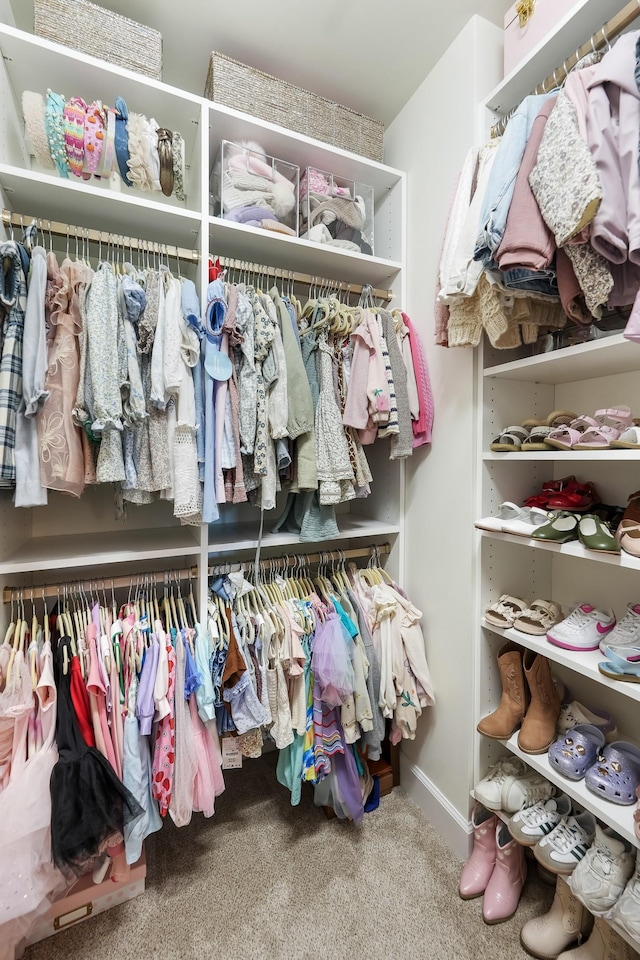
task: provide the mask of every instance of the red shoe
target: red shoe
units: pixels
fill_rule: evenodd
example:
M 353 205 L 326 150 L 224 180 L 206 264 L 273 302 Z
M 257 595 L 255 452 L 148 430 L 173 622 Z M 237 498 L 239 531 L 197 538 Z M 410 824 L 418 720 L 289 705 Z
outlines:
M 572 475 L 558 480 L 545 482 L 542 486 L 542 493 L 528 498 L 524 501 L 524 505 L 531 507 L 537 507 L 544 509 L 548 509 L 549 500 L 557 494 L 559 494 L 572 484 L 576 484 L 576 477 Z
M 561 493 L 553 495 L 548 501 L 547 505 L 549 509 L 567 510 L 573 512 L 583 512 L 588 510 L 597 503 L 600 502 L 600 496 L 593 484 L 589 482 L 583 484 L 575 482 L 568 485 Z

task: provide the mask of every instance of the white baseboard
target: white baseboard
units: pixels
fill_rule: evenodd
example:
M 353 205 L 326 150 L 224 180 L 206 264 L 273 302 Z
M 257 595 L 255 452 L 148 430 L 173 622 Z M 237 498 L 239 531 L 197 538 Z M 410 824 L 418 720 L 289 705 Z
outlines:
M 451 803 L 435 784 L 414 764 L 401 754 L 400 762 L 401 766 L 400 777 L 401 786 L 410 798 L 416 802 L 426 817 L 441 834 L 451 849 L 461 861 L 466 861 L 470 852 L 471 826 L 467 820 Z

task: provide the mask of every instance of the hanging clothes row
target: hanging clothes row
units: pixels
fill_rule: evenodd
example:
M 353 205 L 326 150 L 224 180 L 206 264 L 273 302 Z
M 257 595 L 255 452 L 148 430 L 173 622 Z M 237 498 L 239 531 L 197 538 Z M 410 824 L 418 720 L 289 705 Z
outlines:
M 349 556 L 371 557 L 367 569 L 323 559 L 314 578 L 305 557 L 296 557 L 294 564 L 262 561 L 272 576 L 256 585 L 246 580 L 241 569 L 215 571 L 206 615 L 199 619 L 192 593 L 184 594 L 174 573 L 165 575 L 163 597 L 156 587 L 157 574 L 143 575 L 131 583 L 47 586 L 41 599 L 36 588 L 12 588 L 12 618 L 0 651 L 0 884 L 4 892 L 0 942 L 11 948 L 27 935 L 31 925 L 77 876 L 90 872 L 98 883 L 110 869 L 112 879 L 126 880 L 130 866 L 139 859 L 145 837 L 158 830 L 167 814 L 178 827 L 189 823 L 195 811 L 212 817 L 216 798 L 223 790 L 221 738 L 234 738 L 242 756 L 260 757 L 266 739 L 280 749 L 277 774 L 297 804 L 303 783 L 313 783 L 317 804 L 332 805 L 338 815 L 360 822 L 367 803 L 375 804 L 375 791 L 365 760 L 378 758 L 387 720 L 393 742 L 414 737 L 418 717 L 434 698 L 417 608 L 378 565 L 375 552 L 351 550 Z M 124 601 L 117 605 L 114 593 L 124 588 Z M 57 597 L 49 610 L 46 598 Z
M 640 136 L 640 31 L 625 34 L 604 54 L 596 51 L 580 60 L 560 89 L 526 97 L 509 120 L 503 136 L 469 152 L 455 189 L 440 260 L 436 312 L 436 342 L 451 346 L 478 345 L 484 330 L 493 346 L 502 349 L 533 343 L 568 324 L 613 329 L 602 319 L 606 311 L 615 311 L 622 330 L 640 288 L 640 182 L 638 144 Z M 640 309 L 637 305 L 629 324 L 640 338 Z
M 181 275 L 179 253 L 173 275 L 165 249 L 139 249 L 135 263 L 131 244 L 116 236 L 103 248 L 99 233 L 96 269 L 90 264 L 84 234 L 75 235 L 75 259 L 70 255 L 71 237 L 61 264 L 53 250 L 50 225 L 38 244 L 37 223 L 29 224 L 21 241 L 10 238 L 1 246 L 6 268 L 0 286 L 2 337 L 0 427 L 0 487 L 15 489 L 16 507 L 46 505 L 49 489 L 79 497 L 88 484 L 116 484 L 120 514 L 128 503 L 143 504 L 158 499 L 173 500 L 173 515 L 186 525 L 217 520 L 220 504 L 248 502 L 273 510 L 279 489 L 289 491 L 289 503 L 276 528 L 297 529 L 302 539 L 324 539 L 336 535 L 335 504 L 370 494 L 371 475 L 364 448 L 378 437 L 390 437 L 390 458 L 402 458 L 430 440 L 434 405 L 421 340 L 406 314 L 379 309 L 366 287 L 358 307 L 347 306 L 332 285 L 321 282 L 304 304 L 295 297 L 292 282 L 283 294 L 274 283 L 269 290 L 220 278 L 209 284 L 203 321 L 195 283 Z M 258 276 L 269 278 L 269 269 L 260 267 Z
M 277 492 L 288 491 L 287 504 L 274 529 L 298 532 L 301 540 L 326 540 L 338 534 L 335 505 L 369 495 L 372 477 L 364 448 L 380 437 L 390 437 L 390 458 L 401 459 L 411 455 L 415 447 L 430 442 L 433 404 L 427 368 L 419 337 L 405 313 L 378 308 L 366 287 L 356 308 L 341 299 L 340 285 L 327 282 L 311 288 L 306 304 L 297 299 L 291 283 L 264 289 L 246 282 L 250 274 L 269 281 L 269 268 L 247 266 L 235 277 L 232 271 L 209 282 L 202 336 L 204 362 L 204 407 L 200 421 L 204 475 L 203 521 L 218 520 L 220 503 L 251 501 L 264 510 L 275 509 Z

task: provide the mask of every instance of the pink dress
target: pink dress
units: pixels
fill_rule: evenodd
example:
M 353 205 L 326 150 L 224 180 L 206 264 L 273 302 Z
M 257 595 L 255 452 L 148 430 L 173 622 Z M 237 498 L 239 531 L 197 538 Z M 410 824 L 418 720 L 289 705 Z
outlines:
M 194 736 L 197 764 L 193 793 L 193 811 L 202 812 L 205 817 L 210 817 L 214 814 L 215 798 L 223 792 L 225 787 L 221 766 L 221 759 L 217 748 L 207 728 L 203 723 L 198 714 L 196 697 L 195 692 L 190 695 L 189 706 Z
M 175 735 L 174 701 L 176 673 L 176 656 L 170 641 L 166 638 L 167 669 L 168 675 L 166 698 L 169 710 L 158 722 L 154 750 L 152 768 L 152 795 L 159 803 L 160 812 L 162 817 L 166 817 L 171 803 L 173 786 L 176 748 Z

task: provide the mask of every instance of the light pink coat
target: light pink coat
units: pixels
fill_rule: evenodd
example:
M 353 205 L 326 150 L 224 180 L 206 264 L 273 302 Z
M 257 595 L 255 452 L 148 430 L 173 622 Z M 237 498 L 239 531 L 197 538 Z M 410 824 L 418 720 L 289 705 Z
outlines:
M 636 45 L 640 32 L 634 31 L 621 37 L 596 68 L 589 84 L 589 94 L 587 110 L 587 133 L 589 146 L 597 166 L 603 189 L 602 203 L 593 223 L 591 241 L 595 249 L 613 263 L 623 263 L 628 259 L 640 265 L 640 175 L 638 167 L 638 150 L 640 138 L 640 93 L 635 79 Z

